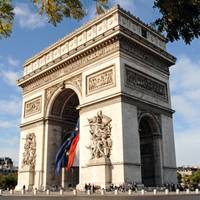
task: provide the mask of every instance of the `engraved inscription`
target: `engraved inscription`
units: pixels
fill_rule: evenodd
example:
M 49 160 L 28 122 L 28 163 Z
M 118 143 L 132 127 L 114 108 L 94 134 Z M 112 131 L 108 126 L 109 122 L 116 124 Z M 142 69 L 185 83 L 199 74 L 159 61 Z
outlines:
M 24 115 L 26 117 L 36 114 L 41 112 L 41 108 L 42 98 L 41 96 L 38 97 L 33 99 L 29 101 L 25 102 Z
M 99 71 L 93 74 L 88 76 L 87 79 L 87 94 L 90 94 L 103 89 L 107 89 L 114 86 L 115 84 L 115 78 L 114 67 L 112 67 L 102 71 Z
M 150 94 L 152 96 L 156 96 L 166 100 L 168 100 L 167 93 L 167 87 L 166 83 L 163 82 L 152 77 L 146 75 L 141 72 L 139 72 L 136 70 L 131 69 L 127 67 L 126 68 L 126 86 L 140 91 L 142 90 L 142 92 Z

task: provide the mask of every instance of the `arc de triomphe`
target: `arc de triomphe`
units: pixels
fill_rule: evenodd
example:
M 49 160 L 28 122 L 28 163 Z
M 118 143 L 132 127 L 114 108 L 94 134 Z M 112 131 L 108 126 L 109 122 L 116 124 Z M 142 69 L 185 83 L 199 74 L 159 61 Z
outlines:
M 169 67 L 174 64 L 176 59 L 166 51 L 166 39 L 161 35 L 138 19 L 118 6 L 114 6 L 104 14 L 99 16 L 39 53 L 25 62 L 24 69 L 24 76 L 17 82 L 23 91 L 23 102 L 21 128 L 19 171 L 17 189 L 21 189 L 24 185 L 28 188 L 44 189 L 56 185 L 76 185 L 81 189 L 86 182 L 104 187 L 111 183 L 116 184 L 136 182 L 151 186 L 171 182 L 176 182 L 176 164 L 172 118 L 173 112 L 171 108 L 169 82 Z M 63 172 L 59 177 L 55 176 L 55 156 L 62 143 L 63 134 L 73 129 L 79 117 L 80 119 L 80 134 L 78 162 L 69 172 Z

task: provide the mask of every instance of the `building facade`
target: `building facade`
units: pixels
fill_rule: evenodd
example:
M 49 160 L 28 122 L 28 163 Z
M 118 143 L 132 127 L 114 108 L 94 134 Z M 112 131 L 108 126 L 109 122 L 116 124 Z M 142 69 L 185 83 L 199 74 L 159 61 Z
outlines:
M 118 6 L 116 6 L 94 19 L 25 62 L 24 69 L 24 76 L 18 81 L 18 85 L 23 89 L 23 102 L 21 128 L 20 155 L 19 163 L 18 190 L 24 185 L 28 188 L 32 187 L 45 189 L 53 185 L 68 185 L 74 176 L 78 177 L 76 183 L 78 188 L 82 189 L 86 182 L 106 188 L 111 183 L 116 184 L 136 182 L 149 186 L 160 185 L 167 182 L 176 182 L 176 164 L 172 116 L 174 112 L 171 108 L 169 81 L 169 67 L 175 63 L 175 58 L 166 51 L 166 41 L 164 37 L 132 15 Z M 62 171 L 62 175 L 58 177 L 55 174 L 55 156 L 62 142 L 63 133 L 73 130 L 79 117 L 80 119 L 80 134 L 78 163 L 75 170 L 68 172 Z

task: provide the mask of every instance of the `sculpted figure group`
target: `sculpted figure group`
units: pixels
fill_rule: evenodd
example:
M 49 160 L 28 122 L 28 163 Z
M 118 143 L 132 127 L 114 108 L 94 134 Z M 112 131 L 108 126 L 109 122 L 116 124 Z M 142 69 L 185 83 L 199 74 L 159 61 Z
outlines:
M 90 149 L 91 153 L 91 159 L 104 157 L 105 158 L 109 158 L 111 153 L 112 144 L 111 135 L 111 126 L 110 121 L 111 123 L 112 119 L 102 114 L 102 111 L 99 111 L 95 117 L 88 119 L 90 127 L 90 133 L 91 135 L 90 140 L 90 144 L 88 148 Z
M 22 166 L 26 166 L 25 165 L 32 167 L 30 168 L 33 168 L 35 167 L 36 151 L 36 141 L 35 134 L 33 133 L 28 133 L 26 136 L 24 147 L 24 151 L 23 156 Z

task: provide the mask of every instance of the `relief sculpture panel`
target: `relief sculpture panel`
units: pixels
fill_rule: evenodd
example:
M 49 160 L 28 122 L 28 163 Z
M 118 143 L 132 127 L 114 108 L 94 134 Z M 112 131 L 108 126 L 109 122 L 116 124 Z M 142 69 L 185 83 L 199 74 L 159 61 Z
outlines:
M 35 133 L 28 133 L 26 136 L 25 140 L 24 149 L 22 164 L 22 167 L 26 166 L 30 166 L 32 170 L 33 168 L 34 170 L 35 165 L 36 155 L 36 138 Z
M 91 159 L 99 158 L 103 157 L 106 158 L 110 158 L 112 146 L 111 131 L 111 123 L 112 119 L 109 117 L 103 114 L 102 111 L 99 111 L 95 117 L 88 119 L 89 124 L 90 128 L 90 133 L 91 137 L 90 138 L 90 144 L 87 148 L 90 150 L 91 154 Z
M 96 72 L 95 73 L 88 76 L 87 77 L 87 95 L 94 94 L 92 93 L 98 92 L 102 90 L 108 89 L 115 86 L 115 73 L 114 66 L 113 66 L 104 70 Z
M 126 65 L 125 72 L 125 83 L 126 87 L 128 87 L 134 89 L 152 96 L 155 97 L 155 96 L 162 99 L 166 101 L 168 101 L 167 84 L 150 76 L 138 71 L 127 66 Z
M 41 112 L 42 104 L 42 96 L 38 96 L 40 97 L 37 97 L 26 102 L 25 101 L 24 112 L 24 117 L 26 117 L 37 114 Z

